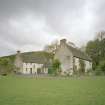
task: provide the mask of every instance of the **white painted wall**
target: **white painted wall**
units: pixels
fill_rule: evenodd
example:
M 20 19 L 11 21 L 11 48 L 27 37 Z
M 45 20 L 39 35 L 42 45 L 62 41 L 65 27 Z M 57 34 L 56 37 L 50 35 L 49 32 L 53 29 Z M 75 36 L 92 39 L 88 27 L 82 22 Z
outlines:
M 74 57 L 74 61 L 76 61 L 74 63 L 77 68 L 77 72 L 79 70 L 80 66 L 79 62 L 80 63 L 79 61 L 80 59 L 76 57 Z
M 84 60 L 83 60 L 85 64 L 85 72 L 88 72 L 88 70 L 92 69 L 92 62 Z M 77 66 L 77 70 L 79 70 L 80 67 L 79 62 L 80 64 L 79 60 L 81 59 L 74 57 L 75 65 Z
M 92 69 L 92 62 L 88 61 L 85 61 L 85 72 L 89 72 L 87 71 Z
M 31 71 L 30 69 L 32 68 L 32 74 L 37 74 L 37 70 L 38 68 L 42 69 L 43 68 L 43 64 L 31 63 L 23 63 L 23 69 L 22 73 L 25 74 L 31 74 L 30 70 Z M 48 69 L 44 68 L 44 73 L 47 74 L 48 73 Z

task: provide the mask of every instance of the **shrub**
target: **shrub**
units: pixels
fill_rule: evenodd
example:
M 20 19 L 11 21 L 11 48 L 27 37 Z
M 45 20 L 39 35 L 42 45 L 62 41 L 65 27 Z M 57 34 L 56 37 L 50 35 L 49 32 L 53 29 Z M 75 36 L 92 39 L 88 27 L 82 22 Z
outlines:
M 105 76 L 105 61 L 101 61 L 97 67 L 95 71 L 96 76 L 97 75 L 101 75 L 104 74 Z
M 6 73 L 4 73 L 0 75 L 4 76 L 8 76 L 7 75 Z
M 103 73 L 98 67 L 95 71 L 95 75 L 99 76 L 100 75 L 104 74 Z
M 51 65 L 48 69 L 48 74 L 53 74 L 53 67 Z
M 11 62 L 9 58 L 3 58 L 1 59 L 0 60 L 0 74 L 7 74 L 13 71 L 14 67 L 14 66 Z
M 60 68 L 61 64 L 59 60 L 58 59 L 54 59 L 53 62 L 52 66 L 53 70 L 53 73 L 56 74 L 57 74 L 61 72 Z

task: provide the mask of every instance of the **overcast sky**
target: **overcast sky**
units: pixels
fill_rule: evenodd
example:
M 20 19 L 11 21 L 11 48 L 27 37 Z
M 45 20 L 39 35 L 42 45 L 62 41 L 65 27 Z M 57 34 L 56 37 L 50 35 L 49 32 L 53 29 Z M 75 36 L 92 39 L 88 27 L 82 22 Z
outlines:
M 84 44 L 88 41 L 94 38 L 95 33 L 101 30 L 105 30 L 105 0 L 0 0 L 0 56 L 2 56 L 12 54 L 16 52 L 17 50 L 21 50 L 22 52 L 29 51 L 41 50 L 45 45 L 51 42 L 56 39 L 59 39 L 64 37 L 68 39 L 69 41 L 73 42 L 79 47 Z

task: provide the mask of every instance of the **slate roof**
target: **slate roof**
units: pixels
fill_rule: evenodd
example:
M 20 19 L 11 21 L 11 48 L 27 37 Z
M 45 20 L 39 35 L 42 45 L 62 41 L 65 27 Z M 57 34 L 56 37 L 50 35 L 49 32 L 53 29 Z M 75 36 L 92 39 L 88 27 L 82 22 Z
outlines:
M 36 63 L 43 64 L 48 63 L 51 61 L 49 60 L 53 58 L 53 54 L 42 51 L 38 51 L 36 52 L 29 52 L 21 53 L 21 57 L 23 62 L 28 63 Z
M 73 56 L 79 58 L 89 61 L 91 61 L 91 58 L 86 54 L 77 48 L 75 48 L 69 45 L 67 45 L 67 48 L 72 52 Z

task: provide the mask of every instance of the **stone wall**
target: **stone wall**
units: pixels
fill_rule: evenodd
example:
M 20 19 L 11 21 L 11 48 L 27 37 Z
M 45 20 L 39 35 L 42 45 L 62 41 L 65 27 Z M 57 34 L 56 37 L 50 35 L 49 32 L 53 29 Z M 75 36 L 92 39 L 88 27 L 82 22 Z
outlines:
M 55 54 L 55 59 L 58 59 L 60 61 L 61 65 L 62 74 L 69 73 L 71 76 L 73 73 L 73 57 L 72 53 L 70 53 L 69 49 L 66 47 L 64 42 L 61 42 L 61 44 L 57 50 Z
M 22 61 L 21 54 L 18 50 L 17 52 L 14 64 L 16 68 L 16 72 L 21 73 L 22 72 L 22 68 L 23 62 Z
M 67 48 L 66 44 L 67 44 L 65 39 L 64 39 L 60 41 L 60 45 L 56 51 L 55 55 L 55 59 L 58 59 L 60 61 L 61 65 L 62 74 L 68 73 L 67 74 L 73 75 L 73 72 L 79 72 L 80 68 L 80 58 L 76 57 L 74 57 L 72 51 L 71 53 L 70 49 Z M 81 59 L 82 60 L 84 61 L 85 65 L 85 72 L 89 72 L 87 71 L 92 68 L 92 63 L 89 61 Z

